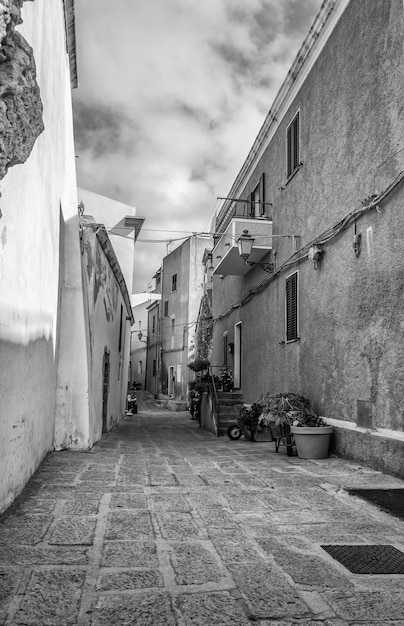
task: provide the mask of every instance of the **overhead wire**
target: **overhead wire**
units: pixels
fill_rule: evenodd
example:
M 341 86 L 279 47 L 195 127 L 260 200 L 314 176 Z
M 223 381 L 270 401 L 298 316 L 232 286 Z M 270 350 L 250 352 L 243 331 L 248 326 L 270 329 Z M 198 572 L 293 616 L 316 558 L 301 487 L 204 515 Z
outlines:
M 364 213 L 378 206 L 399 184 L 404 178 L 404 171 L 401 171 L 382 193 L 370 197 L 369 202 L 353 210 L 338 222 L 327 229 L 314 239 L 307 243 L 294 253 L 271 274 L 254 287 L 250 289 L 248 293 L 235 303 L 228 307 L 225 311 L 214 318 L 214 322 L 227 316 L 236 309 L 246 304 L 258 293 L 262 292 L 285 268 L 296 264 L 307 258 L 309 250 L 312 246 L 325 243 L 335 237 L 350 225 Z

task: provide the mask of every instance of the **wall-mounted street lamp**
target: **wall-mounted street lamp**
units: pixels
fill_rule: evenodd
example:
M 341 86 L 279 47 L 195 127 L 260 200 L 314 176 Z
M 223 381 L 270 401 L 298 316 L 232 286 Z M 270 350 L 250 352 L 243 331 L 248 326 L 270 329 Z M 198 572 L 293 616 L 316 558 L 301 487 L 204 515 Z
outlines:
M 248 230 L 243 230 L 243 234 L 239 238 L 237 241 L 240 256 L 244 262 L 252 267 L 259 266 L 265 271 L 269 273 L 273 273 L 274 269 L 274 263 L 254 262 L 248 260 L 251 254 L 253 246 L 255 239 L 249 235 Z

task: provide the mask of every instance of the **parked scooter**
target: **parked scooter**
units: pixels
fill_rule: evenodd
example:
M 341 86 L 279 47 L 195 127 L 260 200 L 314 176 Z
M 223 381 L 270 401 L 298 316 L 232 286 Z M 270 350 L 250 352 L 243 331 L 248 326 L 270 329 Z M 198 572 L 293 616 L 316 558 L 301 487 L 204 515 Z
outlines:
M 200 421 L 200 412 L 201 398 L 201 394 L 196 390 L 192 390 L 190 393 L 190 399 L 191 397 L 190 403 L 189 410 L 191 414 L 191 419 Z
M 137 404 L 137 397 L 134 391 L 133 390 L 130 394 L 129 392 L 127 399 L 128 411 L 133 414 L 137 414 L 138 409 Z
M 256 404 L 248 405 L 250 404 L 239 404 L 234 407 L 238 419 L 227 428 L 227 435 L 232 440 L 238 440 L 243 435 L 247 440 L 256 441 L 255 435 L 258 424 L 258 418 L 261 412 Z

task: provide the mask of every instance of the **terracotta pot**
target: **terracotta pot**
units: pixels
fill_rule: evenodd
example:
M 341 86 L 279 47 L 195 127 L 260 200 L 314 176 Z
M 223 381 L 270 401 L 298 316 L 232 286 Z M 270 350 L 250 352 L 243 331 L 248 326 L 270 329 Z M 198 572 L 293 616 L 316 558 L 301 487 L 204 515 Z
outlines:
M 303 427 L 291 426 L 291 432 L 294 436 L 298 457 L 305 459 L 318 459 L 327 458 L 328 454 L 330 438 L 333 431 L 333 426 L 307 427 Z

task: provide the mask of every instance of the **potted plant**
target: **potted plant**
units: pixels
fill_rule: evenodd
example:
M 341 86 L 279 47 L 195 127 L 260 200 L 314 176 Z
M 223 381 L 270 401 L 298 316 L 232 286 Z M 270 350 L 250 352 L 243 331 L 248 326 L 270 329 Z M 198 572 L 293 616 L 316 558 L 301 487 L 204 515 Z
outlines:
M 287 451 L 288 455 L 292 455 L 292 435 L 295 443 L 298 456 L 302 458 L 326 458 L 328 454 L 329 440 L 333 429 L 328 425 L 324 419 L 313 413 L 310 400 L 302 395 L 290 393 L 268 394 L 256 402 L 262 409 L 257 428 L 270 428 L 277 450 L 281 439 L 286 438 Z
M 233 379 L 231 371 L 228 367 L 224 367 L 220 369 L 218 376 L 219 383 L 223 390 L 224 391 L 231 391 L 233 388 Z
M 291 427 L 291 432 L 294 436 L 298 457 L 306 459 L 322 459 L 328 456 L 330 438 L 333 431 L 333 427 L 327 424 L 325 420 L 319 416 L 313 413 L 308 412 L 294 415 Z
M 210 361 L 207 359 L 195 359 L 195 360 L 188 363 L 188 368 L 195 372 L 202 372 L 208 370 L 210 365 Z

